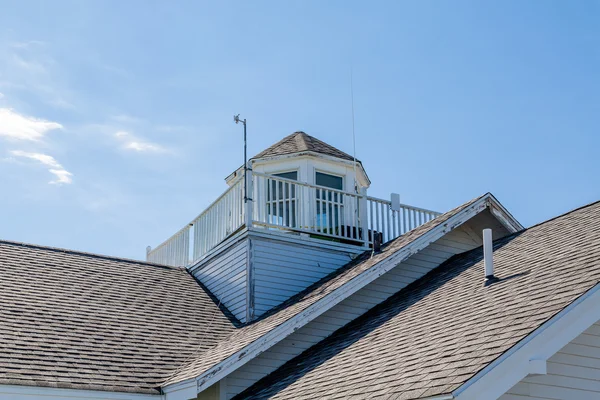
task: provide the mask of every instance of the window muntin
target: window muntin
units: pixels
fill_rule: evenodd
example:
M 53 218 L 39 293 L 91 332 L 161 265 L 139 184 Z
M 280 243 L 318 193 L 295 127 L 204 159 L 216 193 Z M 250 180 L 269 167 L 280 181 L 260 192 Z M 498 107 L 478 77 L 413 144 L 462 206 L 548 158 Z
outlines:
M 341 235 L 345 229 L 344 225 L 344 217 L 343 194 L 336 191 L 330 191 L 326 189 L 315 189 L 316 193 L 316 227 L 320 232 L 332 234 Z M 343 177 L 320 172 L 316 172 L 315 177 L 315 181 L 316 185 L 343 191 Z
M 279 181 L 275 180 L 271 180 L 267 188 L 267 208 L 268 222 L 274 225 L 292 227 L 297 227 L 297 200 L 296 185 L 290 182 Z M 297 181 L 298 171 L 290 171 L 273 174 L 272 175 L 278 177 Z

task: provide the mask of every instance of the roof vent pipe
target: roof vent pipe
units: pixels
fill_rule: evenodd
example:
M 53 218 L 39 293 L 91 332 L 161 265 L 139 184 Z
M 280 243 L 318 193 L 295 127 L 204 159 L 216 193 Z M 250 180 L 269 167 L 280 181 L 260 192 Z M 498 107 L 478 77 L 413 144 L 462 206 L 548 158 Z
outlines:
M 493 248 L 492 229 L 483 229 L 483 249 L 484 255 L 485 277 L 485 286 L 487 286 L 499 280 L 494 275 L 493 252 Z

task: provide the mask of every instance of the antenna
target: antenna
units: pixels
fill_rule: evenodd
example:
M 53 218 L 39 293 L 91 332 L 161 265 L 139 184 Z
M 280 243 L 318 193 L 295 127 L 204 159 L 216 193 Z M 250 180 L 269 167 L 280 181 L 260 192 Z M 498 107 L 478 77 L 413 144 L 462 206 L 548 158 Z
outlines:
M 244 203 L 247 203 L 248 199 L 247 192 L 247 183 L 248 179 L 247 174 L 247 144 L 246 125 L 246 121 L 245 117 L 242 121 L 239 117 L 239 114 L 235 115 L 234 115 L 233 119 L 236 124 L 241 123 L 243 124 L 244 132 Z
M 355 122 L 354 109 L 353 86 L 353 69 L 351 65 L 350 75 L 351 91 L 351 99 L 352 121 L 352 127 L 353 149 L 353 158 L 354 178 L 354 182 L 355 192 L 358 193 L 357 177 L 356 172 L 356 152 L 355 129 Z

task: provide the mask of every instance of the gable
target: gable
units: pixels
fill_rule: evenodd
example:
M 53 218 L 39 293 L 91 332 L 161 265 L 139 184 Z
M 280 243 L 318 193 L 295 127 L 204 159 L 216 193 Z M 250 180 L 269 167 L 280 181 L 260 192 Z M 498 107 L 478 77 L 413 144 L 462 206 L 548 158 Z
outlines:
M 468 230 L 472 230 L 469 220 L 466 223 L 448 233 L 436 241 L 399 264 L 312 321 L 303 326 L 283 340 L 251 360 L 226 377 L 224 384 L 227 400 L 231 398 L 274 371 L 285 363 L 330 335 L 410 284 L 423 276 L 452 256 L 472 249 L 480 245 L 476 237 L 472 237 Z M 482 214 L 487 213 L 480 221 L 487 220 L 493 224 L 493 217 L 485 210 Z
M 198 354 L 197 358 L 181 368 L 181 373 L 164 383 L 164 389 L 167 394 L 174 390 L 180 390 L 184 387 L 192 385 L 201 391 L 210 386 L 323 313 L 391 269 L 396 265 L 456 228 L 474 216 L 489 208 L 497 207 L 498 203 L 489 193 L 463 205 L 441 216 L 386 244 L 378 254 L 367 253 L 330 276 L 313 285 L 258 321 L 240 329 L 213 348 L 203 353 Z
M 539 357 L 544 360 L 600 317 L 600 297 L 596 284 L 600 278 L 600 203 L 596 203 L 495 242 L 494 255 L 499 282 L 485 288 L 483 284 L 482 252 L 480 248 L 455 257 L 283 366 L 242 394 L 240 398 L 298 399 L 319 397 L 344 398 L 351 396 L 370 398 L 379 395 L 395 395 L 407 400 L 445 395 L 462 400 L 488 398 L 497 398 L 526 375 L 530 360 Z M 517 357 L 517 363 L 507 363 L 504 357 Z M 531 335 L 541 330 L 536 340 L 528 341 Z

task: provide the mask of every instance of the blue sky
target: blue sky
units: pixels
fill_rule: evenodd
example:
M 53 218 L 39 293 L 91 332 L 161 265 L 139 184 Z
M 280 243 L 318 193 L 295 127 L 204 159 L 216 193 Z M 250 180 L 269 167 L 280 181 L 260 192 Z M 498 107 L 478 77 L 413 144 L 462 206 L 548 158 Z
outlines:
M 257 2 L 57 1 L 0 1 L 0 238 L 143 259 L 146 245 L 156 245 L 198 214 L 227 187 L 223 179 L 242 162 L 241 128 L 231 121 L 235 112 L 248 119 L 249 153 L 254 154 L 292 132 L 300 129 L 351 153 L 350 69 L 353 69 L 357 152 L 372 180 L 371 195 L 388 198 L 390 192 L 399 192 L 404 203 L 444 211 L 490 190 L 526 227 L 600 198 L 600 3 L 596 1 L 414 2 Z

